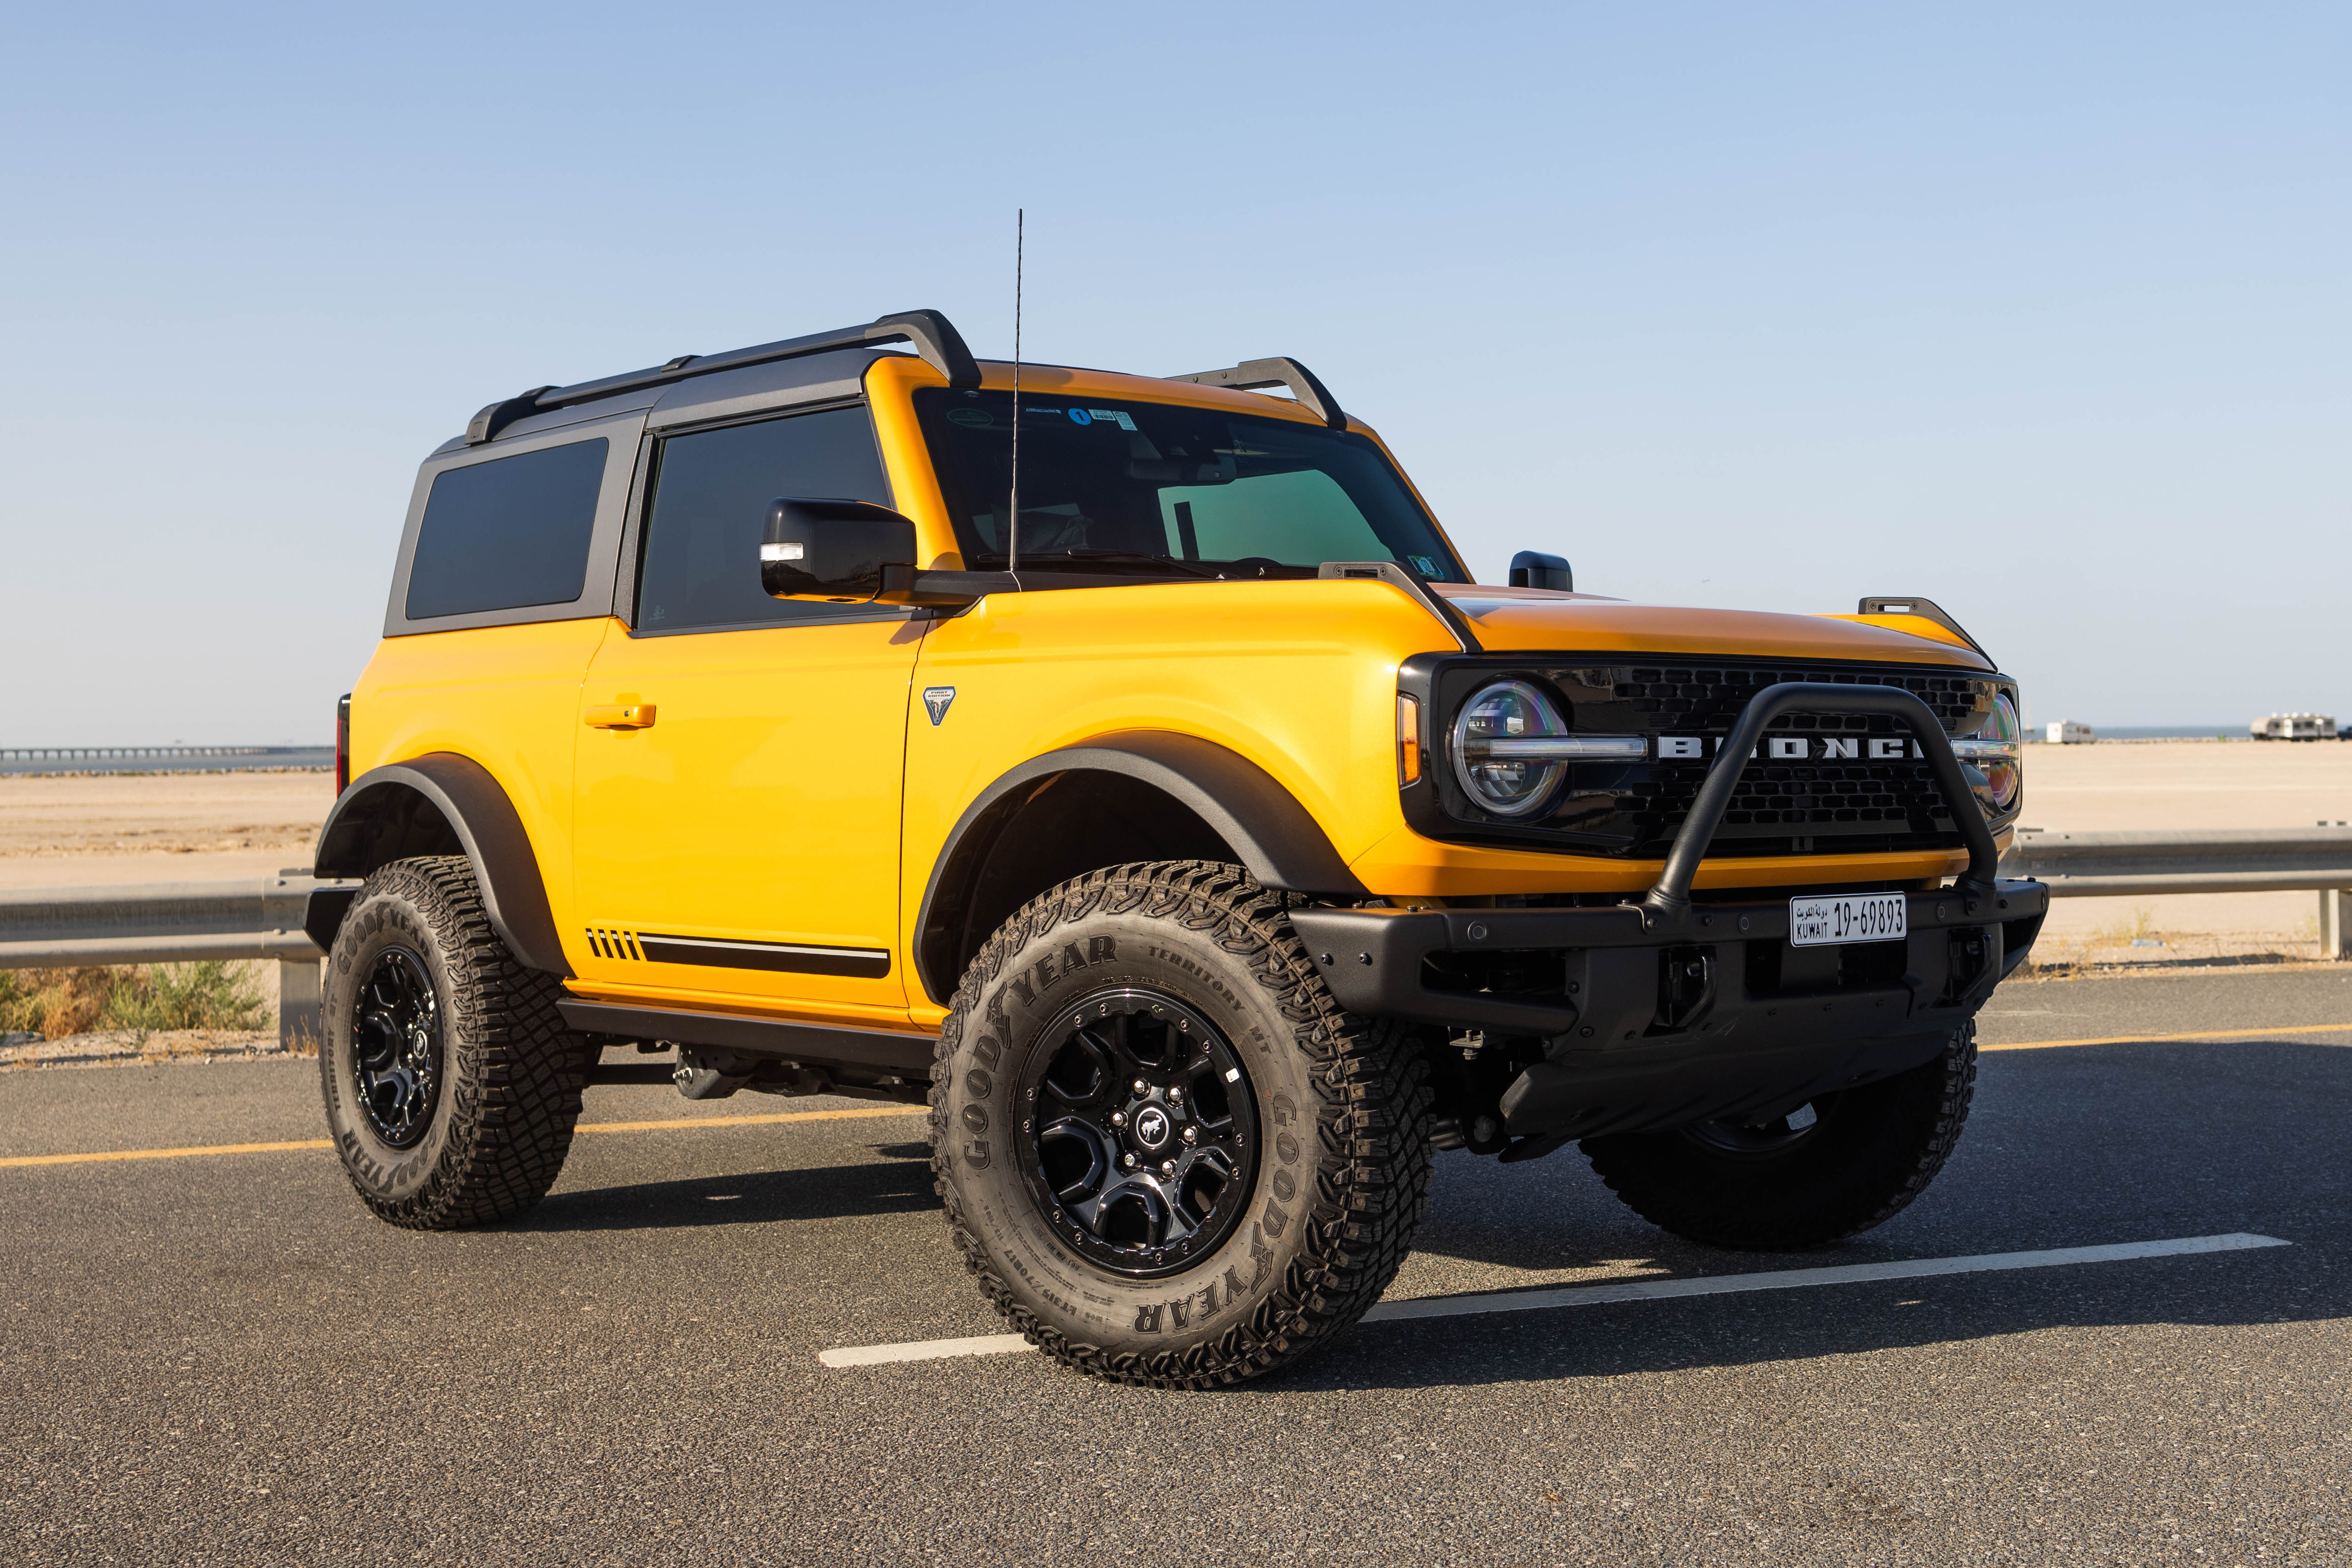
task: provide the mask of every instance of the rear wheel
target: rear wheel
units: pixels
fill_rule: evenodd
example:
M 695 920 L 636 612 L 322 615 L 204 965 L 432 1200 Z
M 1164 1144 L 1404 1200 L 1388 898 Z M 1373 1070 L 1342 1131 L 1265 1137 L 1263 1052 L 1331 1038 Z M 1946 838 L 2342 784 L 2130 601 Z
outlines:
M 442 1230 L 507 1219 L 537 1203 L 559 1174 L 579 1112 L 589 1057 L 585 1042 L 567 1029 L 555 1007 L 562 989 L 555 977 L 522 967 L 496 936 L 467 860 L 450 855 L 397 861 L 371 874 L 334 938 L 323 989 L 322 1093 L 331 1134 L 353 1187 L 372 1210 L 393 1224 Z
M 1942 1054 L 1917 1068 L 1874 1083 L 1820 1096 L 1788 1113 L 1759 1121 L 1703 1123 L 1665 1132 L 1607 1135 L 1580 1145 L 1595 1169 L 1625 1203 L 1654 1225 L 1701 1243 L 1742 1250 L 1791 1250 L 1825 1245 L 1873 1228 L 1892 1217 L 1927 1188 L 1958 1142 L 1972 1097 L 1977 1050 L 1972 1021 L 1954 1033 Z
M 991 939 L 969 968 L 942 1031 L 933 1090 L 934 1171 L 955 1242 L 991 1300 L 1032 1343 L 1071 1367 L 1116 1381 L 1198 1388 L 1256 1376 L 1293 1362 L 1362 1315 L 1394 1275 L 1423 1211 L 1430 1166 L 1425 1068 L 1402 1031 L 1342 1013 L 1291 930 L 1281 900 L 1233 865 L 1176 862 L 1118 867 L 1066 883 L 1027 905 Z

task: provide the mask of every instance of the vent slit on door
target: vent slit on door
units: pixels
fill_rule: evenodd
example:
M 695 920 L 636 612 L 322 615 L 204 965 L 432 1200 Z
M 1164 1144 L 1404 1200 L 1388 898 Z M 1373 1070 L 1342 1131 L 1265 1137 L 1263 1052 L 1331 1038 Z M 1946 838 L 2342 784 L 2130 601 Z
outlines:
M 620 928 L 587 927 L 587 936 L 592 950 L 597 956 L 611 959 L 629 959 L 644 962 L 644 954 L 638 949 L 634 933 Z

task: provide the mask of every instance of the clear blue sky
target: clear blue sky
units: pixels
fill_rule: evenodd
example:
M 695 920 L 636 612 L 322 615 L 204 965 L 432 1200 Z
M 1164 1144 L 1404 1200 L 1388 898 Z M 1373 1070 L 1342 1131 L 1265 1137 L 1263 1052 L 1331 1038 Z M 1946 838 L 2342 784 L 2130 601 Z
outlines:
M 1874 591 L 1937 597 L 2026 682 L 2032 716 L 2127 726 L 2318 706 L 2351 719 L 2352 9 L 2338 5 L 1622 6 L 129 6 L 12 7 L 0 24 L 0 590 L 1 743 L 317 740 L 374 640 L 415 464 L 492 397 L 926 306 L 946 310 L 982 355 L 1010 350 L 1012 211 L 1029 209 L 1027 351 L 1034 359 L 1161 372 L 1294 354 L 1389 437 L 1484 579 L 1524 547 L 1566 553 L 1586 590 L 1666 602 L 1841 612 Z

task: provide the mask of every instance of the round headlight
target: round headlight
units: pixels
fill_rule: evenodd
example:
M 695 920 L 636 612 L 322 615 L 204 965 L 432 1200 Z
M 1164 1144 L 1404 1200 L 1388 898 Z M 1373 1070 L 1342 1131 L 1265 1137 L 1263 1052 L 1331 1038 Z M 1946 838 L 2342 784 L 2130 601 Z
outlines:
M 1989 817 L 1999 818 L 2018 809 L 2022 795 L 2021 727 L 2013 699 L 2006 693 L 1997 694 L 1983 716 L 1969 734 L 1954 741 L 1954 748 L 1977 799 Z
M 1991 717 L 1983 727 L 1985 737 L 2000 743 L 2006 749 L 2006 759 L 1997 759 L 1985 768 L 1988 796 L 1999 810 L 2006 811 L 2015 807 L 2021 794 L 2021 726 L 2017 710 L 2009 694 L 2003 693 L 1995 696 Z
M 1500 816 L 1523 816 L 1539 808 L 1565 771 L 1565 763 L 1540 743 L 1568 736 L 1568 727 L 1550 700 L 1527 682 L 1506 680 L 1484 687 L 1464 706 L 1453 728 L 1454 766 L 1458 780 L 1475 805 Z

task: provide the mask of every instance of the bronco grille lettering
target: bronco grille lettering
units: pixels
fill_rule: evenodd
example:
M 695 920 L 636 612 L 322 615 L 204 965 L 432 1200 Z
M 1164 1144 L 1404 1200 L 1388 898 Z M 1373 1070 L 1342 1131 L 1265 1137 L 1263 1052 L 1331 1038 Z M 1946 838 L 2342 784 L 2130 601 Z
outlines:
M 1751 759 L 1768 762 L 1849 759 L 1856 758 L 1860 737 L 1809 737 L 1774 736 Z M 1661 736 L 1657 740 L 1657 758 L 1667 760 L 1697 760 L 1707 755 L 1719 755 L 1726 737 Z M 1874 759 L 1924 759 L 1925 752 L 1916 739 L 1885 737 L 1869 738 L 1869 756 Z

